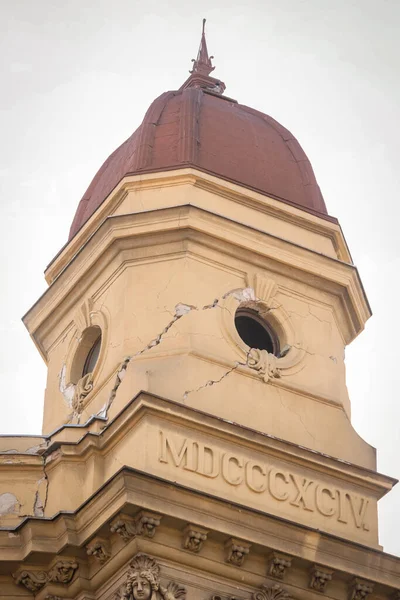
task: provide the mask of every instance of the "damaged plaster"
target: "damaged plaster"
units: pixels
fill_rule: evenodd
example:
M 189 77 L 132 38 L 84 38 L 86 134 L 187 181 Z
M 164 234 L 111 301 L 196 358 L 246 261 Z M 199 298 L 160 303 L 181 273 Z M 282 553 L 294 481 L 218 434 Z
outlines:
M 13 514 L 18 514 L 20 509 L 20 504 L 18 500 L 15 495 L 9 492 L 5 492 L 7 493 L 0 494 L 0 516 L 3 516 Z
M 120 385 L 125 375 L 126 370 L 130 362 L 135 358 L 149 351 L 161 343 L 164 337 L 175 323 L 180 319 L 193 311 L 199 311 L 210 310 L 218 307 L 221 308 L 220 302 L 231 296 L 239 302 L 257 302 L 257 298 L 254 289 L 250 287 L 243 288 L 238 288 L 225 293 L 222 297 L 214 299 L 212 303 L 199 307 L 183 303 L 176 304 L 173 317 L 160 333 L 145 346 L 133 355 L 125 357 L 123 361 L 118 367 L 113 387 L 106 403 L 96 415 L 107 418 L 108 412 L 114 400 Z M 209 380 L 198 388 L 193 390 L 187 390 L 184 394 L 183 399 L 186 399 L 189 394 L 196 392 L 204 388 L 217 384 L 234 371 L 241 366 L 248 367 L 259 372 L 263 377 L 264 381 L 267 381 L 269 377 L 280 377 L 277 367 L 261 369 L 258 361 L 251 360 L 250 356 L 251 350 L 246 357 L 246 362 L 237 362 L 231 367 L 217 380 Z M 265 357 L 263 363 L 269 365 L 268 361 Z
M 72 405 L 75 393 L 75 388 L 76 386 L 72 383 L 66 384 L 66 365 L 64 364 L 58 376 L 59 378 L 59 388 L 69 408 L 72 408 Z
M 240 366 L 246 366 L 248 362 L 241 362 L 237 361 L 235 365 L 227 370 L 219 379 L 215 380 L 209 380 L 204 384 L 195 389 L 185 391 L 183 395 L 183 400 L 186 400 L 189 394 L 196 392 L 198 392 L 206 387 L 210 387 L 214 385 L 219 383 L 228 376 Z

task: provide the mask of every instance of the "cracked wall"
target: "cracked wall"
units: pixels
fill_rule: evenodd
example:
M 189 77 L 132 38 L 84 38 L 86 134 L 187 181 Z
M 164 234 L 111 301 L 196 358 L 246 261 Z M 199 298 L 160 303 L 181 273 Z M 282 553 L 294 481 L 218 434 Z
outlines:
M 48 483 L 43 456 L 33 452 L 27 454 L 11 452 L 0 453 L 0 463 L 2 467 L 0 475 L 0 527 L 9 527 L 18 524 L 23 518 L 31 516 L 40 517 L 44 516 L 47 501 Z
M 281 253 L 279 265 L 263 254 L 266 245 L 250 248 L 256 234 L 246 230 L 246 249 L 241 253 L 232 246 L 239 238 L 219 243 L 216 234 L 227 237 L 227 223 L 217 231 L 216 219 L 212 217 L 208 225 L 214 236 L 212 244 L 204 238 L 200 241 L 180 227 L 189 209 L 180 211 L 174 233 L 155 234 L 151 228 L 161 224 L 148 214 L 123 221 L 147 233 L 139 241 L 133 232 L 122 244 L 100 254 L 84 278 L 84 255 L 78 257 L 55 284 L 53 295 L 59 294 L 59 318 L 51 311 L 38 336 L 47 356 L 49 367 L 45 402 L 44 431 L 49 432 L 64 424 L 84 426 L 94 415 L 111 420 L 142 390 L 185 404 L 344 459 L 352 456 L 361 462 L 366 446 L 353 430 L 349 421 L 349 402 L 345 382 L 343 351 L 349 332 L 343 305 L 332 285 L 323 284 L 323 265 L 319 267 L 319 279 L 307 275 L 295 262 L 302 250 L 291 247 L 293 260 Z M 102 316 L 107 332 L 104 341 L 105 352 L 100 366 L 77 409 L 73 404 L 76 390 L 67 379 L 71 349 L 94 313 Z M 285 352 L 278 358 L 250 350 L 238 338 L 233 322 L 236 308 L 242 303 L 253 303 L 262 302 L 262 313 L 282 330 L 281 347 Z M 94 238 L 84 252 L 89 257 L 96 254 L 96 242 Z M 326 429 L 342 432 L 326 440 Z M 326 275 L 330 277 L 336 267 L 331 260 Z M 309 262 L 322 260 L 319 256 L 308 257 Z M 81 286 L 75 286 L 75 277 L 81 277 Z

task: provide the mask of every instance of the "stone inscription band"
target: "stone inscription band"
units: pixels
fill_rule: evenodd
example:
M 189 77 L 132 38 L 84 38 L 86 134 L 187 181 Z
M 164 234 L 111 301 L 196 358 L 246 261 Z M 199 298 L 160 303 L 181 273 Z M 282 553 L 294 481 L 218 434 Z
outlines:
M 357 529 L 369 530 L 367 515 L 369 502 L 367 498 L 325 484 L 304 476 L 254 460 L 250 460 L 232 452 L 225 452 L 210 445 L 188 438 L 180 438 L 160 430 L 159 462 L 172 465 L 208 478 L 221 478 L 230 485 L 236 487 L 244 486 L 252 492 L 258 494 L 267 494 L 269 498 L 309 512 L 318 511 L 321 515 L 335 519 L 344 524 L 354 524 Z

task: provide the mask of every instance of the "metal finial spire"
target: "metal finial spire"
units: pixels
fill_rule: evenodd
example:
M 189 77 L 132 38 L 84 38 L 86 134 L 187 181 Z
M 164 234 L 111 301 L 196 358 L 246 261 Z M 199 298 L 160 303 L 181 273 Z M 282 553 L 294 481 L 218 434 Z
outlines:
M 215 68 L 212 64 L 211 59 L 215 58 L 208 55 L 208 52 L 205 34 L 205 29 L 206 19 L 203 19 L 202 33 L 201 40 L 198 52 L 196 59 L 192 59 L 193 64 L 193 68 L 189 73 L 195 73 L 208 76 Z

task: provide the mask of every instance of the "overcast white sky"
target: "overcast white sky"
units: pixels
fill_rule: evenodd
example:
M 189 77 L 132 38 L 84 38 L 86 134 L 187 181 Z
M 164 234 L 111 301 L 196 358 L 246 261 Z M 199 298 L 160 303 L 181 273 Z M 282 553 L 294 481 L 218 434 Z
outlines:
M 400 325 L 398 308 L 400 257 L 399 211 L 400 103 L 400 0 L 198 0 L 146 0 L 0 0 L 0 177 L 1 321 L 0 371 L 3 409 L 0 429 L 2 433 L 40 433 L 45 376 L 45 366 L 19 319 L 45 289 L 43 270 L 67 239 L 69 227 L 79 200 L 102 162 L 140 123 L 151 101 L 165 90 L 178 88 L 186 78 L 198 47 L 202 17 L 207 17 L 208 45 L 217 67 L 214 75 L 226 82 L 228 95 L 274 117 L 296 135 L 311 160 L 330 213 L 339 218 L 355 262 L 359 269 L 374 313 L 364 333 L 346 350 L 348 383 L 355 429 L 378 450 L 378 470 L 399 478 L 400 411 L 398 393 L 400 381 L 399 354 Z M 380 503 L 381 542 L 387 552 L 400 555 L 400 485 Z

